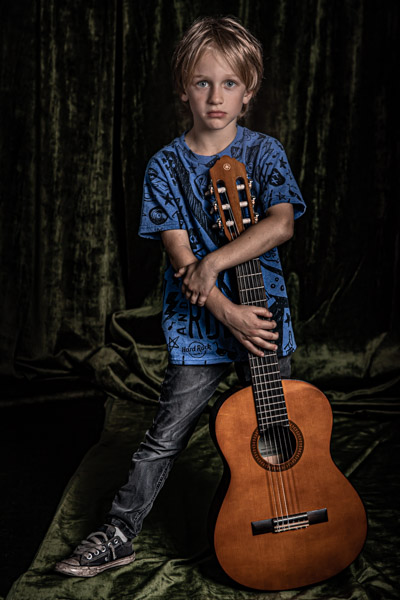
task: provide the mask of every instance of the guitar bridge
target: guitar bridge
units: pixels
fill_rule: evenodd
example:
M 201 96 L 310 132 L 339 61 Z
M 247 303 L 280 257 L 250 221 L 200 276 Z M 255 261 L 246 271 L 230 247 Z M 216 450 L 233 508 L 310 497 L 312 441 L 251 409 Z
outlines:
M 327 508 L 312 511 L 276 517 L 271 519 L 257 521 L 251 523 L 252 531 L 253 535 L 258 535 L 266 533 L 279 533 L 292 530 L 303 529 L 315 524 L 328 521 Z

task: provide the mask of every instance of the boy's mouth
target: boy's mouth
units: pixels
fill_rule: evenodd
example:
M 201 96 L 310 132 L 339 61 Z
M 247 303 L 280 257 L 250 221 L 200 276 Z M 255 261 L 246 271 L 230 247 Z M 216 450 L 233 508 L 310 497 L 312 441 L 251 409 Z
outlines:
M 221 118 L 225 116 L 227 114 L 223 111 L 209 111 L 207 114 L 208 117 L 213 118 Z

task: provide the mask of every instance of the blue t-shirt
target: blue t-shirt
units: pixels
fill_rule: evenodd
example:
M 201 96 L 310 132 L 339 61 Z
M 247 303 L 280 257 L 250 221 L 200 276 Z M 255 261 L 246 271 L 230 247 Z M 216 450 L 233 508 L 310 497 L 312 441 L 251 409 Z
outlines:
M 272 137 L 238 126 L 236 138 L 226 149 L 214 156 L 197 155 L 186 145 L 183 134 L 155 154 L 148 164 L 145 176 L 141 219 L 139 234 L 144 238 L 160 239 L 160 232 L 173 229 L 186 229 L 193 253 L 199 260 L 228 241 L 222 232 L 212 228 L 216 217 L 210 213 L 212 199 L 205 195 L 210 182 L 209 170 L 222 155 L 230 155 L 244 164 L 249 178 L 253 180 L 252 193 L 256 198 L 255 210 L 262 218 L 269 207 L 282 202 L 290 202 L 293 206 L 295 219 L 305 212 L 305 205 L 291 170 L 282 145 Z M 168 262 L 164 278 L 163 311 L 162 323 L 170 360 L 174 364 L 207 364 L 247 360 L 247 351 L 236 339 L 206 308 L 191 304 L 181 292 L 181 281 L 175 277 L 172 265 Z M 273 248 L 260 257 L 268 304 L 280 334 L 278 342 L 278 356 L 286 356 L 296 349 L 286 290 L 277 248 Z M 219 273 L 216 285 L 232 302 L 238 303 L 235 281 L 235 269 Z

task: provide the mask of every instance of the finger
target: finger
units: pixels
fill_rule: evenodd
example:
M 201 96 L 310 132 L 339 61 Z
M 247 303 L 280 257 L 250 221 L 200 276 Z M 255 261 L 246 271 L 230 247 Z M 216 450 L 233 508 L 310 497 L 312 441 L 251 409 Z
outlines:
M 197 299 L 197 304 L 200 306 L 204 306 L 208 297 L 208 294 L 204 293 L 199 293 L 198 300 Z
M 279 333 L 273 330 L 276 328 L 276 323 L 272 326 L 268 327 L 263 327 L 263 329 L 262 330 L 265 335 L 266 333 L 268 337 L 271 337 L 271 335 L 273 339 L 277 339 L 279 337 Z
M 267 330 L 261 330 L 256 332 L 255 332 L 252 338 L 254 338 L 258 337 L 258 339 L 262 339 L 266 341 L 273 341 L 278 340 L 279 336 L 279 333 Z
M 264 356 L 264 352 L 258 347 L 248 340 L 246 340 L 242 342 L 242 343 L 245 348 L 253 354 L 259 357 L 260 357 Z
M 273 321 L 265 320 L 261 320 L 258 316 L 258 321 L 255 326 L 256 329 L 271 330 L 275 329 L 277 326 L 276 322 L 272 320 Z
M 264 348 L 270 350 L 276 351 L 278 347 L 273 341 L 269 341 L 266 339 L 262 337 L 253 337 L 251 341 L 251 342 L 259 348 Z
M 272 318 L 273 315 L 272 314 L 268 309 L 264 307 L 259 307 L 255 306 L 253 307 L 252 307 L 255 314 L 257 314 L 259 317 Z
M 179 270 L 174 273 L 174 277 L 179 278 L 183 276 L 186 272 L 187 271 L 187 267 L 184 266 L 179 269 Z

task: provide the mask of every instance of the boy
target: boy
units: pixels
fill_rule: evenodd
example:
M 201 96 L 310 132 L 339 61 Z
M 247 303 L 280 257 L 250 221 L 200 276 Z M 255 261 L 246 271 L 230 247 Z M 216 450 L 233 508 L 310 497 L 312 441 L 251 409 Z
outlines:
M 277 350 L 282 377 L 290 377 L 290 356 L 295 347 L 285 287 L 276 246 L 292 237 L 294 219 L 304 212 L 304 204 L 281 145 L 275 139 L 236 125 L 260 87 L 262 75 L 262 53 L 258 42 L 235 18 L 204 18 L 195 22 L 186 33 L 174 53 L 173 66 L 177 90 L 182 101 L 190 108 L 192 123 L 190 130 L 157 153 L 150 161 L 145 175 L 142 218 L 139 232 L 141 236 L 162 240 L 169 260 L 165 275 L 163 327 L 169 353 L 169 361 L 154 422 L 133 458 L 128 480 L 115 496 L 106 523 L 79 545 L 70 557 L 56 564 L 56 570 L 69 575 L 89 577 L 112 567 L 131 563 L 135 557 L 131 542 L 140 532 L 144 518 L 148 513 L 176 458 L 186 445 L 201 414 L 230 364 L 247 365 L 247 351 L 262 357 L 264 349 Z M 256 210 L 264 217 L 229 244 L 223 243 L 221 234 L 212 228 L 213 220 L 209 213 L 210 203 L 205 196 L 209 181 L 208 170 L 221 155 L 230 155 L 244 163 L 253 183 L 252 191 L 257 198 Z M 270 311 L 264 308 L 238 305 L 228 269 L 256 257 L 260 257 Z

